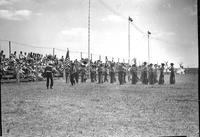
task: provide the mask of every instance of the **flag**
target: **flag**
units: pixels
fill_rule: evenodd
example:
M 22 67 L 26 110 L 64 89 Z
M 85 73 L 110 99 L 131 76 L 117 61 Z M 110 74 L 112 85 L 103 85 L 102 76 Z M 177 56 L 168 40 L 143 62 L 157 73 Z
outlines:
M 128 18 L 131 23 L 132 21 L 134 20 L 130 17 Z
M 70 59 L 69 54 L 69 50 L 67 48 L 67 51 L 64 64 L 65 65 L 65 69 L 69 64 L 70 66 Z
M 149 36 L 151 33 L 149 30 L 148 32 Z

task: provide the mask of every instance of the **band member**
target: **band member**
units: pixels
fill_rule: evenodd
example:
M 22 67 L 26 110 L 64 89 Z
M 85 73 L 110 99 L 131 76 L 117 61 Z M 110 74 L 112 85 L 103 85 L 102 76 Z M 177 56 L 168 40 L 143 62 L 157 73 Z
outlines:
M 136 64 L 133 64 L 130 70 L 131 77 L 132 75 L 131 82 L 132 84 L 136 84 L 139 78 L 138 79 L 137 73 L 137 69 Z
M 147 63 L 145 62 L 144 61 L 142 70 L 141 75 L 141 80 L 143 84 L 148 84 L 147 73 L 147 65 L 146 67 Z
M 148 71 L 149 77 L 148 76 L 149 84 L 153 85 L 151 84 L 154 84 L 154 80 L 153 67 L 152 68 L 153 64 L 150 64 L 149 67 Z
M 76 70 L 75 65 L 72 61 L 70 69 L 70 80 L 72 87 L 75 83 L 75 76 Z
M 110 83 L 114 83 L 115 82 L 114 78 L 115 76 L 115 72 L 114 63 L 112 63 L 110 69 Z
M 81 80 L 82 84 L 84 82 L 86 82 L 86 66 L 83 64 L 81 64 L 80 75 L 81 73 Z
M 90 74 L 91 78 L 91 82 L 94 82 L 95 81 L 96 69 L 96 68 L 94 64 L 91 65 Z
M 98 83 L 103 83 L 103 70 L 102 66 L 103 68 L 102 62 L 98 67 L 97 72 L 98 70 Z
M 104 82 L 108 82 L 108 75 L 109 71 L 108 66 L 109 65 L 105 64 L 104 71 Z
M 165 64 L 163 63 L 161 63 L 160 73 L 159 82 L 158 84 L 164 84 L 164 73 L 165 67 L 164 69 Z
M 123 83 L 126 83 L 126 74 L 127 70 L 125 64 L 123 62 L 122 66 L 123 72 Z
M 157 64 L 154 64 L 154 72 L 153 70 L 154 76 L 154 83 L 157 83 L 158 82 L 157 77 L 157 73 L 158 67 L 157 69 Z
M 79 81 L 79 65 L 77 59 L 74 61 L 74 65 L 75 69 L 74 67 L 75 70 L 74 75 L 76 83 L 80 82 Z
M 70 74 L 70 65 L 69 64 L 65 66 L 65 73 L 66 83 L 68 83 L 68 81 Z
M 170 84 L 175 84 L 175 73 L 174 64 L 173 63 L 169 64 L 172 66 L 168 69 L 171 71 L 170 76 Z
M 121 86 L 124 82 L 123 83 L 124 78 L 123 75 L 124 71 L 123 73 L 123 68 L 122 64 L 119 64 L 118 71 L 118 77 L 119 83 Z

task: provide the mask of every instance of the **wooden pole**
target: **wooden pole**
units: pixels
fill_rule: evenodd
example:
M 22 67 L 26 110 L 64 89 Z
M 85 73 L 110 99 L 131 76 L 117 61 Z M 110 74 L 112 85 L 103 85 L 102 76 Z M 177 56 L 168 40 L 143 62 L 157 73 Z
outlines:
M 11 41 L 9 41 L 9 59 L 11 56 Z
M 55 54 L 55 48 L 53 48 L 53 58 Z
M 81 60 L 82 58 L 82 52 L 80 52 Z

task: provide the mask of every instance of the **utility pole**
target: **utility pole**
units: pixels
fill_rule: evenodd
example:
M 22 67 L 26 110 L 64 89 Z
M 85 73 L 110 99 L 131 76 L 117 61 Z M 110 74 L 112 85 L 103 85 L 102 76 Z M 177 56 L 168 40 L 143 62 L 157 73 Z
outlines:
M 89 73 L 89 77 L 90 79 L 90 74 L 89 70 L 90 72 L 90 0 L 89 0 L 89 4 L 88 15 L 88 57 L 89 63 L 88 61 L 89 71 L 88 70 Z
M 11 41 L 9 41 L 9 59 L 11 56 Z

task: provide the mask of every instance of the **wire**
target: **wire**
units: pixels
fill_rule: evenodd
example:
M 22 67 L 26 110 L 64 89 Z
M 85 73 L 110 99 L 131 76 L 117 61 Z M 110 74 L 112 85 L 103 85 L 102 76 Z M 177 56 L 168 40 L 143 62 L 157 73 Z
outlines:
M 53 49 L 50 47 L 40 47 L 33 45 L 23 43 L 9 40 L 4 40 L 0 39 L 0 41 L 4 41 L 13 43 L 23 46 L 27 46 L 25 47 L 29 46 L 28 47 L 36 48 L 40 48 Z

